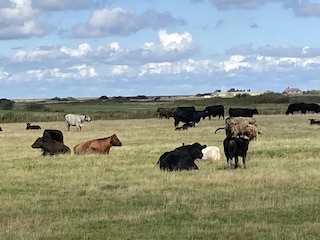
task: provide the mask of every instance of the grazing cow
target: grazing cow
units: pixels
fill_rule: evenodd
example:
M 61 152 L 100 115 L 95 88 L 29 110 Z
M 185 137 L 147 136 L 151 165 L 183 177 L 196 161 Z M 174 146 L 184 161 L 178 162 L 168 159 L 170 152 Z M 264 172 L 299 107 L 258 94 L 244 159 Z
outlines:
M 91 118 L 87 115 L 68 114 L 65 117 L 66 125 L 67 125 L 67 129 L 68 131 L 70 130 L 70 126 L 76 126 L 78 132 L 80 130 L 81 132 L 82 123 L 85 121 L 91 122 Z
M 180 170 L 198 170 L 198 166 L 193 162 L 197 159 L 201 159 L 203 155 L 202 153 L 202 149 L 206 148 L 206 145 L 201 145 L 201 144 L 197 142 L 190 145 L 184 145 L 175 149 L 172 151 L 163 153 L 160 157 L 158 163 L 161 170 L 173 171 Z
M 258 134 L 260 134 L 257 127 L 256 121 L 254 118 L 250 117 L 231 117 L 233 118 L 228 117 L 225 121 L 226 125 L 223 127 L 218 128 L 215 130 L 215 134 L 220 130 L 225 129 L 226 136 L 229 137 L 234 137 L 238 136 L 247 137 L 250 141 L 254 139 L 257 139 Z
M 198 123 L 206 114 L 206 112 L 204 111 L 194 111 L 191 109 L 180 109 L 180 106 L 174 113 L 174 126 L 176 127 L 178 126 L 180 121 L 186 123 L 191 122 Z
M 258 112 L 256 108 L 229 108 L 229 116 L 232 117 L 251 117 L 255 114 L 258 114 Z
M 38 130 L 42 128 L 38 125 L 31 125 L 31 123 L 29 122 L 27 123 L 26 124 L 26 130 Z
M 310 119 L 309 118 L 310 124 L 311 125 L 316 124 L 320 124 L 320 120 Z
M 289 104 L 288 109 L 287 107 L 286 115 L 291 114 L 293 115 L 294 112 L 299 112 L 300 110 L 301 114 L 305 114 L 307 110 L 306 109 L 306 104 L 304 103 L 291 103 L 293 104 Z
M 214 146 L 207 146 L 206 148 L 202 149 L 202 153 L 203 155 L 202 160 L 210 161 L 214 162 L 212 161 L 219 161 L 220 159 L 220 151 L 218 147 Z
M 223 117 L 224 120 L 224 106 L 222 105 L 214 105 L 212 106 L 208 106 L 203 110 L 206 111 L 206 116 L 203 117 L 204 120 L 208 115 L 209 119 L 210 121 L 211 119 L 211 117 L 215 117 L 218 116 L 220 120 L 220 117 Z
M 49 155 L 50 156 L 56 155 L 59 154 L 70 154 L 71 152 L 70 148 L 65 145 L 61 142 L 54 140 L 50 139 L 47 137 L 40 137 L 36 139 L 36 140 L 32 145 L 31 147 L 34 148 L 41 148 L 43 151 L 42 155 L 45 156 Z
M 159 114 L 159 119 L 162 119 L 164 116 L 166 119 L 170 119 L 168 118 L 173 117 L 174 111 L 177 109 L 175 108 L 158 108 L 157 111 Z
M 55 140 L 62 143 L 64 142 L 63 139 L 63 135 L 61 131 L 60 130 L 50 129 L 45 129 L 43 133 L 43 137 L 46 137 L 50 139 Z
M 113 146 L 122 146 L 122 144 L 116 135 L 116 134 L 111 135 L 111 136 L 103 138 L 90 140 L 79 144 L 74 147 L 74 153 L 77 154 L 109 154 L 110 148 Z
M 239 137 L 228 137 L 224 139 L 223 143 L 225 155 L 228 167 L 229 169 L 230 167 L 230 163 L 234 157 L 235 161 L 235 168 L 239 167 L 238 166 L 238 157 L 242 157 L 243 165 L 244 168 L 246 168 L 246 158 L 249 145 L 249 140 L 245 138 Z

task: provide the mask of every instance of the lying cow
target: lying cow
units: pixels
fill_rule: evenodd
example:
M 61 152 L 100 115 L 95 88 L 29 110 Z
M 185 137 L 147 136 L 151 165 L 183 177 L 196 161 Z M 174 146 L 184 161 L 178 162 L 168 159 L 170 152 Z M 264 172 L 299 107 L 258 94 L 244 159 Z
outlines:
M 224 139 L 223 144 L 227 163 L 229 168 L 230 168 L 230 163 L 234 157 L 235 161 L 235 168 L 239 167 L 238 166 L 238 156 L 242 157 L 243 163 L 243 167 L 246 168 L 246 160 L 247 152 L 249 144 L 249 140 L 245 138 L 241 137 L 228 137 Z
M 91 140 L 84 142 L 79 144 L 74 147 L 74 153 L 77 154 L 109 154 L 110 148 L 113 146 L 122 146 L 122 144 L 116 135 L 117 134 L 114 134 L 110 136 L 109 137 Z
M 42 155 L 45 156 L 49 155 L 50 156 L 60 154 L 70 154 L 71 152 L 70 148 L 65 145 L 61 142 L 54 140 L 50 139 L 47 137 L 40 137 L 36 139 L 36 140 L 32 145 L 31 147 L 34 148 L 41 148 L 43 151 Z
M 38 125 L 31 125 L 31 123 L 29 122 L 27 123 L 26 124 L 26 130 L 38 130 L 42 128 Z
M 55 140 L 59 142 L 63 143 L 63 135 L 61 131 L 60 130 L 50 129 L 45 129 L 43 133 L 43 137 L 46 137 L 50 139 Z
M 198 166 L 193 162 L 197 159 L 201 159 L 203 155 L 202 153 L 202 149 L 206 148 L 206 145 L 200 145 L 202 144 L 196 142 L 191 145 L 185 145 L 177 148 L 172 151 L 163 153 L 160 157 L 158 163 L 161 170 L 166 170 L 170 171 L 179 170 L 197 170 Z
M 320 120 L 310 119 L 309 120 L 311 125 L 316 124 L 320 124 Z
M 81 131 L 82 125 L 83 122 L 86 121 L 90 122 L 91 120 L 91 118 L 87 115 L 68 114 L 65 116 L 65 120 L 68 132 L 70 130 L 70 126 L 76 126 L 77 130 L 77 131 Z
M 214 146 L 207 146 L 206 148 L 202 149 L 202 153 L 203 155 L 202 160 L 210 161 L 214 162 L 212 161 L 219 161 L 220 159 L 220 151 L 218 147 Z

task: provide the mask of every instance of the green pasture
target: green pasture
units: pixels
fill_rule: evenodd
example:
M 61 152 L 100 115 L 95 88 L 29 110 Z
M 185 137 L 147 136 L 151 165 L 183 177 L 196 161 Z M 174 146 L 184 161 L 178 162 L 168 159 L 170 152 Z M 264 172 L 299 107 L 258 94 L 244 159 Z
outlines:
M 241 240 L 260 239 L 303 240 L 319 239 L 320 233 L 320 126 L 310 125 L 308 119 L 319 117 L 315 114 L 298 114 L 287 116 L 279 113 L 266 115 L 262 114 L 255 116 L 261 133 L 256 141 L 250 143 L 247 161 L 247 169 L 226 169 L 226 163 L 222 148 L 223 130 L 214 135 L 215 128 L 224 126 L 223 119 L 201 120 L 197 126 L 186 131 L 174 131 L 173 119 L 159 121 L 156 117 L 145 119 L 97 120 L 84 124 L 81 133 L 72 128 L 68 133 L 62 120 L 36 122 L 41 126 L 43 130 L 25 130 L 25 122 L 1 123 L 0 142 L 0 239 L 12 240 L 23 239 L 131 239 L 173 239 L 177 240 L 212 239 L 228 239 Z M 31 145 L 42 132 L 46 128 L 63 130 L 65 144 L 71 148 L 82 141 L 116 134 L 123 143 L 123 147 L 112 147 L 109 155 L 96 155 L 78 156 L 73 154 L 50 157 L 42 157 L 39 149 L 32 149 Z M 174 149 L 183 143 L 187 144 L 196 142 L 217 146 L 221 149 L 221 160 L 217 162 L 204 162 L 196 159 L 199 171 L 162 172 L 155 163 L 162 153 Z

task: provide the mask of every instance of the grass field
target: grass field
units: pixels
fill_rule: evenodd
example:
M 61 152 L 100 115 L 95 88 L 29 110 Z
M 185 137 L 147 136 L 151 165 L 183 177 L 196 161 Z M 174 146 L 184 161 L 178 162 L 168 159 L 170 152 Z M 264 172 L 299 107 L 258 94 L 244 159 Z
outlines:
M 42 157 L 40 150 L 30 148 L 36 138 L 42 135 L 42 131 L 25 131 L 25 123 L 1 123 L 0 142 L 1 149 L 0 158 L 0 239 L 171 239 L 246 239 L 319 239 L 320 233 L 320 126 L 309 125 L 308 118 L 317 116 L 296 114 L 292 116 L 278 115 L 259 115 L 255 117 L 262 133 L 257 140 L 250 143 L 247 161 L 247 169 L 228 170 L 222 148 L 223 130 L 214 135 L 215 129 L 224 125 L 224 121 L 216 119 L 202 121 L 194 128 L 184 131 L 174 131 L 173 120 L 144 119 L 126 120 L 102 120 L 85 123 L 81 132 L 77 132 L 74 127 L 67 133 L 64 122 L 39 122 L 42 128 L 59 129 L 63 131 L 65 142 L 70 148 L 83 141 L 116 134 L 123 143 L 123 147 L 113 147 L 108 156 L 94 155 L 87 156 L 65 155 L 50 157 Z M 217 146 L 221 149 L 221 161 L 212 163 L 196 160 L 199 171 L 162 172 L 155 163 L 163 152 L 174 149 L 184 143 L 188 144 L 196 142 Z

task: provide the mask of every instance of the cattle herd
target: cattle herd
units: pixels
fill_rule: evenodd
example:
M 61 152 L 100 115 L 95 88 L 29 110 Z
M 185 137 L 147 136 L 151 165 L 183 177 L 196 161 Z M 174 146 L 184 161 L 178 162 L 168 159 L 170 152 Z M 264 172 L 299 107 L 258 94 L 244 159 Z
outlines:
M 229 116 L 224 120 L 225 125 L 216 129 L 215 133 L 221 130 L 225 130 L 226 137 L 223 141 L 223 148 L 227 163 L 227 167 L 231 168 L 231 163 L 234 158 L 234 168 L 238 167 L 239 156 L 242 158 L 243 168 L 246 168 L 246 159 L 250 141 L 256 140 L 259 133 L 256 121 L 252 116 L 259 113 L 256 108 L 229 108 L 228 112 Z M 220 152 L 219 147 L 203 145 L 196 142 L 189 145 L 183 145 L 162 154 L 157 163 L 160 169 L 169 171 L 180 170 L 195 170 L 199 168 L 195 163 L 196 159 L 212 161 L 216 161 L 220 160 Z M 159 120 L 165 117 L 167 119 L 174 117 L 174 130 L 186 130 L 195 126 L 202 119 L 214 117 L 224 118 L 224 105 L 215 105 L 213 106 L 208 106 L 201 111 L 197 111 L 194 106 L 187 107 L 167 108 L 157 108 Z M 64 144 L 64 138 L 62 132 L 56 129 L 45 129 L 42 136 L 37 138 L 31 146 L 33 148 L 42 149 L 42 156 L 51 156 L 61 154 L 71 154 L 71 149 Z M 109 154 L 111 146 L 123 146 L 115 133 L 113 135 L 103 138 L 89 140 L 78 144 L 73 149 L 74 154 Z M 296 112 L 300 112 L 304 114 L 308 112 L 320 113 L 320 106 L 315 103 L 292 103 L 287 108 L 286 115 Z M 78 132 L 80 131 L 84 121 L 90 122 L 91 118 L 87 115 L 66 114 L 65 119 L 68 132 L 71 126 L 75 126 Z M 32 125 L 29 121 L 26 125 L 26 130 L 38 130 L 42 128 L 38 125 Z M 320 124 L 320 120 L 313 119 L 309 119 L 310 124 Z M 179 128 L 180 122 L 184 124 Z

